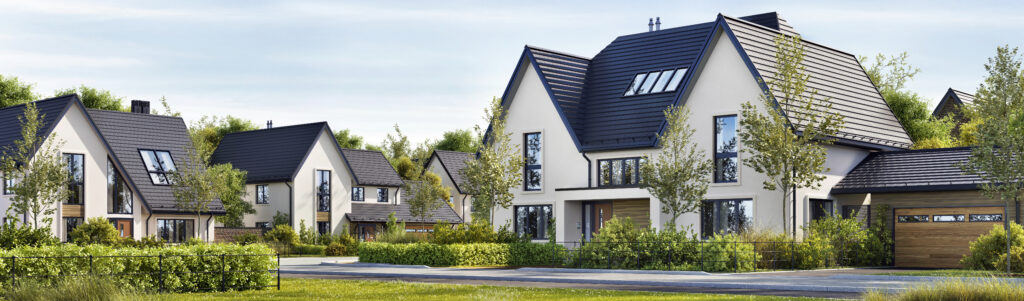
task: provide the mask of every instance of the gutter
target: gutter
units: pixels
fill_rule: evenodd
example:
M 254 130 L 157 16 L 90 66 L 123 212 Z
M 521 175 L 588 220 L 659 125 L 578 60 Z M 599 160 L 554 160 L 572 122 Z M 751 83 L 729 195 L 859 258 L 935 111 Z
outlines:
M 293 207 L 293 188 L 290 182 L 285 182 L 286 186 L 288 186 L 289 190 L 289 223 L 291 227 L 295 228 L 294 222 Z

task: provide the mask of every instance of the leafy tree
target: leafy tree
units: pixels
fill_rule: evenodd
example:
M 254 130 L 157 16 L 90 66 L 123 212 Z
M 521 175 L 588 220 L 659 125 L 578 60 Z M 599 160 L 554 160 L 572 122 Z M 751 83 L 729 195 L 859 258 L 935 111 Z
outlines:
M 47 138 L 41 132 L 44 126 L 43 121 L 44 116 L 39 113 L 35 103 L 30 102 L 25 105 L 24 115 L 19 117 L 22 138 L 3 148 L 2 156 L 0 156 L 0 169 L 5 177 L 17 180 L 11 189 L 14 193 L 7 214 L 9 219 L 21 220 L 19 216 L 27 217 L 22 222 L 29 223 L 33 229 L 40 228 L 40 221 L 48 228 L 56 209 L 55 204 L 68 198 L 70 191 L 66 188 L 70 178 L 70 174 L 60 152 L 63 141 L 58 141 L 55 134 Z
M 411 198 L 407 201 L 411 215 L 426 220 L 432 217 L 432 212 L 444 205 L 451 196 L 451 192 L 449 188 L 442 185 L 441 177 L 431 171 L 426 171 L 419 181 L 407 181 L 404 188 L 405 193 L 411 193 Z
M 210 173 L 217 191 L 217 195 L 223 204 L 226 214 L 223 216 L 217 216 L 216 219 L 227 227 L 240 227 L 244 226 L 243 219 L 245 214 L 254 214 L 256 211 L 251 203 L 244 200 L 247 175 L 246 171 L 236 169 L 229 163 L 225 163 L 211 166 L 206 170 Z
M 363 142 L 363 137 L 351 133 L 349 129 L 342 129 L 334 133 L 334 136 L 341 148 L 352 149 L 359 149 L 363 148 L 364 140 Z
M 514 195 L 511 190 L 522 184 L 522 175 L 520 170 L 523 166 L 523 159 L 519 154 L 519 145 L 513 144 L 511 140 L 511 133 L 506 130 L 506 116 L 500 98 L 493 98 L 491 104 L 485 111 L 485 120 L 489 126 L 487 131 L 482 130 L 479 126 L 475 127 L 479 139 L 484 142 L 479 151 L 477 160 L 466 161 L 466 167 L 460 171 L 466 182 L 464 186 L 468 193 L 473 196 L 473 221 L 487 221 L 493 224 L 493 212 L 496 205 L 507 209 L 511 204 Z
M 830 100 L 817 98 L 817 91 L 806 86 L 810 78 L 803 65 L 804 47 L 799 37 L 780 35 L 774 39 L 776 45 L 775 64 L 777 75 L 767 83 L 770 89 L 782 96 L 777 99 L 769 92 L 763 93 L 759 107 L 747 102 L 742 105 L 740 122 L 742 129 L 739 133 L 745 151 L 750 154 L 743 160 L 743 164 L 766 176 L 767 180 L 763 182 L 764 189 L 783 192 L 782 204 L 783 216 L 787 216 L 785 202 L 792 196 L 790 191 L 801 188 L 818 188 L 825 177 L 821 174 L 830 170 L 824 166 L 827 153 L 825 146 L 830 144 L 843 125 L 843 117 L 834 111 Z M 793 235 L 796 236 L 795 215 L 793 217 Z M 767 108 L 768 114 L 761 114 L 762 109 Z
M 383 150 L 383 154 L 391 161 L 392 165 L 396 165 L 395 161 L 402 157 L 409 157 L 411 154 L 411 143 L 408 138 L 408 137 L 403 134 L 397 123 L 393 127 L 395 132 L 387 134 L 384 141 L 381 146 Z
M 423 173 L 424 167 L 435 145 L 429 140 L 422 142 L 414 149 L 408 137 L 404 135 L 398 125 L 394 125 L 395 133 L 388 133 L 380 148 L 382 152 L 402 178 L 406 180 L 418 180 Z M 367 149 L 372 149 L 375 147 L 367 145 Z
M 289 226 L 291 222 L 290 223 L 290 218 L 289 214 L 278 211 L 274 216 L 272 220 L 272 227 L 276 227 L 275 228 L 279 225 L 284 225 Z
M 951 134 L 956 125 L 952 117 L 939 119 L 933 116 L 928 108 L 928 104 L 919 94 L 906 90 L 905 85 L 921 71 L 907 62 L 908 54 L 904 52 L 897 55 L 887 57 L 881 53 L 876 56 L 874 62 L 868 65 L 868 57 L 859 57 L 861 64 L 865 66 L 865 71 L 875 85 L 898 120 L 903 126 L 914 143 L 914 147 L 918 149 L 951 147 L 958 144 L 955 138 Z
M 0 74 L 0 108 L 26 103 L 34 100 L 38 97 L 32 91 L 34 85 L 20 82 L 17 77 L 10 76 L 6 77 Z
M 997 55 L 989 59 L 985 67 L 988 74 L 979 87 L 973 108 L 974 115 L 984 119 L 977 125 L 976 134 L 977 144 L 972 150 L 968 161 L 960 167 L 965 171 L 979 175 L 986 183 L 981 185 L 983 193 L 989 198 L 1001 199 L 1005 202 L 1004 229 L 1009 232 L 1009 208 L 1019 200 L 1024 189 L 1024 71 L 1018 49 L 1004 46 L 997 48 Z M 1006 247 L 1008 254 L 1012 245 L 1008 239 Z M 1007 272 L 1011 271 L 1010 261 L 1007 259 Z
M 444 133 L 442 139 L 435 144 L 434 148 L 438 150 L 444 150 L 471 153 L 475 153 L 479 147 L 480 143 L 479 139 L 469 130 L 459 129 L 461 130 L 448 131 Z
M 255 130 L 260 128 L 250 120 L 234 117 L 230 115 L 222 118 L 215 116 L 204 116 L 198 120 L 193 122 L 189 129 L 193 141 L 196 141 L 195 145 L 201 156 L 205 158 L 209 158 L 215 150 L 225 135 L 232 133 Z
M 127 111 L 126 107 L 122 104 L 124 98 L 113 95 L 110 91 L 93 88 L 82 85 L 81 86 L 58 90 L 56 91 L 54 96 L 61 96 L 78 93 L 80 99 L 87 108 L 115 111 Z
M 658 138 L 660 149 L 657 157 L 653 160 L 645 156 L 640 166 L 641 185 L 653 196 L 660 200 L 662 213 L 671 215 L 671 219 L 665 223 L 667 229 L 676 230 L 676 220 L 685 213 L 698 211 L 700 204 L 707 192 L 713 170 L 712 162 L 692 139 L 695 130 L 690 127 L 689 122 L 690 110 L 685 107 L 671 106 L 664 111 L 667 124 L 664 132 L 659 134 Z
M 76 227 L 70 234 L 72 242 L 83 245 L 92 244 L 99 244 L 112 245 L 118 243 L 121 239 L 120 232 L 114 227 L 110 221 L 102 217 L 94 217 L 89 219 L 84 223 Z
M 219 185 L 215 185 L 217 179 L 214 178 L 214 174 L 208 171 L 208 159 L 200 155 L 199 151 L 192 147 L 195 143 L 185 147 L 187 157 L 183 164 L 178 166 L 176 171 L 170 173 L 171 188 L 177 207 L 187 212 L 195 212 L 197 224 L 201 219 L 202 214 L 210 210 L 209 206 L 215 198 L 219 197 L 220 191 Z M 196 231 L 197 238 L 200 231 Z

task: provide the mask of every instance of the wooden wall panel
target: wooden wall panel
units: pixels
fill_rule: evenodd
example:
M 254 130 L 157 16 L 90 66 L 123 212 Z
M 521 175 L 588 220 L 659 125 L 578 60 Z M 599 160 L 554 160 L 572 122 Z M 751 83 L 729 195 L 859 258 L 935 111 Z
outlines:
M 650 199 L 639 199 L 637 200 L 616 200 L 612 202 L 612 209 L 614 216 L 623 217 L 629 217 L 638 228 L 646 228 L 650 226 Z
M 901 267 L 946 268 L 960 267 L 959 260 L 969 252 L 969 244 L 979 236 L 991 230 L 994 225 L 1001 225 L 1003 222 L 969 222 L 970 214 L 1003 214 L 1003 207 L 957 207 L 955 208 L 907 208 L 895 209 L 895 216 L 906 215 L 929 215 L 929 222 L 903 223 L 895 223 L 895 265 Z M 934 222 L 934 215 L 947 215 L 950 214 L 963 214 L 965 222 Z
M 84 209 L 83 205 L 62 204 L 62 217 L 84 217 Z

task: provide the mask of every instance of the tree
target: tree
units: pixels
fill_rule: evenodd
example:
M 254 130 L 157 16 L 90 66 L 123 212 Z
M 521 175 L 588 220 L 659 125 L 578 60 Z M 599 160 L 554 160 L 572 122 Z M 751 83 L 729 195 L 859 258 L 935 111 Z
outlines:
M 451 196 L 451 192 L 449 188 L 442 185 L 441 177 L 431 171 L 426 171 L 419 181 L 407 181 L 404 188 L 405 193 L 410 193 L 411 197 L 407 202 L 409 205 L 410 214 L 415 217 L 419 217 L 425 221 L 432 217 L 432 212 L 446 203 Z
M 34 85 L 20 82 L 17 77 L 10 76 L 6 77 L 0 74 L 0 108 L 12 106 L 30 102 L 36 99 L 37 97 L 32 90 Z
M 671 106 L 664 111 L 667 124 L 665 130 L 657 136 L 660 148 L 658 156 L 653 160 L 645 156 L 640 166 L 641 185 L 653 196 L 660 200 L 662 213 L 671 215 L 671 219 L 665 223 L 667 229 L 676 230 L 676 221 L 682 214 L 697 211 L 708 189 L 713 168 L 712 162 L 691 138 L 695 130 L 690 127 L 688 119 L 690 114 L 689 108 Z
M 195 212 L 197 219 L 197 225 L 201 219 L 202 213 L 210 210 L 209 206 L 215 198 L 219 196 L 219 190 L 212 172 L 207 171 L 208 160 L 200 155 L 198 150 L 193 147 L 194 142 L 185 147 L 186 157 L 183 165 L 178 166 L 176 170 L 170 173 L 171 188 L 177 207 L 187 212 Z M 199 230 L 195 235 L 199 236 Z
M 880 54 L 876 55 L 874 62 L 868 66 L 868 57 L 860 57 L 859 59 L 871 81 L 876 85 L 880 93 L 914 143 L 914 147 L 918 149 L 951 147 L 959 144 L 952 134 L 956 124 L 952 117 L 942 118 L 935 118 L 928 109 L 928 104 L 919 94 L 906 90 L 905 85 L 921 71 L 907 62 L 908 54 L 904 52 L 890 57 Z
M 7 214 L 9 219 L 16 219 L 30 225 L 34 229 L 38 229 L 41 222 L 49 227 L 56 209 L 55 204 L 68 198 L 70 193 L 67 187 L 71 177 L 60 151 L 63 142 L 57 140 L 56 134 L 45 137 L 43 121 L 44 116 L 39 113 L 35 103 L 30 102 L 25 105 L 24 115 L 19 117 L 22 138 L 5 147 L 0 158 L 0 169 L 5 177 L 17 180 L 11 189 L 14 193 Z
M 234 169 L 230 163 L 224 163 L 211 166 L 206 171 L 211 174 L 218 197 L 221 201 L 227 214 L 221 216 L 217 216 L 216 219 L 227 227 L 244 227 L 243 220 L 245 214 L 254 214 L 256 211 L 251 203 L 247 202 L 244 198 L 246 194 L 245 188 L 247 177 L 247 172 L 242 170 Z
M 973 108 L 975 116 L 979 116 L 984 120 L 977 125 L 975 137 L 977 144 L 972 150 L 969 159 L 961 167 L 965 172 L 976 174 L 985 181 L 981 186 L 983 192 L 988 198 L 1001 199 L 1005 202 L 1004 227 L 1009 234 L 1009 210 L 1014 202 L 1018 202 L 1024 189 L 1024 71 L 1018 49 L 1003 46 L 997 48 L 997 55 L 989 59 L 985 67 L 988 74 L 978 89 Z M 1006 248 L 1009 255 L 1011 243 L 1008 239 Z M 1007 260 L 1007 273 L 1011 271 L 1010 260 Z
M 469 195 L 473 195 L 473 221 L 487 221 L 493 224 L 493 212 L 496 205 L 507 209 L 511 204 L 514 195 L 511 190 L 522 185 L 522 177 L 523 159 L 519 153 L 520 146 L 511 142 L 511 133 L 506 131 L 506 118 L 504 109 L 500 98 L 493 98 L 491 104 L 485 111 L 485 120 L 490 127 L 484 132 L 479 126 L 475 127 L 479 139 L 484 142 L 479 150 L 477 159 L 467 161 L 464 169 L 460 172 L 465 180 L 464 187 Z
M 469 130 L 459 129 L 461 130 L 448 131 L 444 133 L 442 139 L 435 144 L 434 149 L 439 150 L 457 151 L 459 152 L 474 153 L 478 150 L 480 142 L 474 134 Z
M 122 106 L 123 98 L 113 95 L 110 91 L 93 88 L 82 85 L 81 86 L 58 90 L 56 91 L 54 96 L 63 96 L 77 93 L 84 105 L 88 108 L 115 111 L 127 111 L 126 107 Z
M 843 117 L 835 112 L 829 99 L 819 99 L 816 90 L 806 87 L 810 77 L 803 66 L 804 50 L 800 37 L 780 35 L 775 40 L 776 47 L 775 62 L 777 73 L 767 84 L 771 90 L 762 94 L 760 107 L 747 102 L 742 105 L 740 125 L 742 129 L 739 133 L 745 152 L 750 154 L 743 160 L 743 164 L 766 176 L 763 186 L 767 191 L 783 190 L 782 204 L 783 216 L 786 216 L 786 200 L 793 196 L 793 236 L 797 235 L 795 215 L 796 200 L 791 191 L 802 188 L 818 188 L 825 177 L 821 174 L 830 170 L 824 166 L 827 153 L 825 146 L 830 144 L 843 125 Z M 761 114 L 762 107 L 767 108 L 768 114 Z M 771 91 L 781 97 L 776 98 Z
M 342 129 L 334 133 L 334 136 L 338 143 L 341 148 L 352 149 L 359 149 L 363 148 L 364 140 L 363 142 L 363 137 L 351 133 L 349 129 Z
M 196 148 L 202 157 L 209 158 L 215 150 L 225 135 L 232 133 L 255 130 L 260 128 L 256 124 L 249 120 L 235 117 L 229 115 L 222 118 L 215 116 L 204 116 L 198 120 L 194 121 L 189 128 L 190 135 L 195 142 Z
M 404 180 L 418 180 L 423 173 L 424 166 L 432 152 L 434 145 L 429 139 L 421 143 L 414 149 L 411 147 L 412 143 L 402 132 L 398 125 L 394 125 L 395 133 L 388 133 L 380 148 L 392 166 Z M 374 146 L 367 145 L 367 149 L 374 149 Z

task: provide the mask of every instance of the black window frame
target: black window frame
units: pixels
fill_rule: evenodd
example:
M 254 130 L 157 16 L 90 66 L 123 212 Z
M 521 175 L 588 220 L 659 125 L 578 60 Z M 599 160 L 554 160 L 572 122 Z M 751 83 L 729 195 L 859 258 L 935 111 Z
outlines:
M 808 199 L 808 205 L 810 206 L 809 210 L 809 214 L 811 221 L 819 220 L 835 216 L 835 209 L 836 201 L 829 199 Z M 829 204 L 827 210 L 824 208 L 820 211 L 826 214 L 823 216 L 816 216 L 815 208 L 817 204 Z
M 73 230 L 84 223 L 84 217 L 62 217 L 63 225 L 65 232 L 65 242 L 72 242 L 71 233 Z M 73 225 L 69 223 L 71 221 L 77 221 Z
M 3 187 L 0 191 L 3 195 L 12 195 L 15 193 L 12 189 L 13 185 L 15 185 L 17 179 L 13 178 L 8 178 L 5 174 L 4 176 L 0 182 L 0 183 Z
M 352 191 L 351 201 L 356 202 L 365 202 L 365 191 L 364 187 L 354 187 L 353 186 Z
M 255 222 L 255 228 L 264 229 L 271 229 L 272 222 Z
M 937 223 L 959 223 L 966 222 L 967 218 L 965 214 L 936 214 L 931 216 L 931 221 Z M 955 217 L 953 218 L 959 217 L 959 220 L 947 221 L 943 220 L 943 221 L 938 220 L 937 216 L 938 217 L 945 217 L 947 216 Z
M 254 199 L 255 204 L 269 204 L 269 184 L 256 184 L 255 187 L 255 201 Z
M 525 237 L 532 240 L 537 240 L 548 239 L 547 230 L 551 227 L 550 222 L 553 215 L 553 205 L 547 204 L 549 205 L 521 205 L 513 206 L 513 228 L 516 234 L 521 237 Z M 530 209 L 540 210 L 537 217 L 534 221 L 524 217 L 524 221 L 529 224 L 522 224 L 520 221 L 520 209 L 525 209 L 527 214 L 530 214 Z M 532 229 L 534 233 L 526 233 L 526 229 Z M 538 223 L 531 227 L 530 223 Z M 546 214 L 546 218 L 542 216 L 539 214 Z
M 162 186 L 169 186 L 172 184 L 169 174 L 176 171 L 177 169 L 173 155 L 170 151 L 150 149 L 139 149 L 138 152 L 141 158 L 153 185 Z M 146 157 L 145 152 L 152 152 L 157 161 L 157 166 L 156 170 L 151 170 L 149 166 L 146 163 Z M 170 165 L 174 170 L 166 170 L 164 167 L 164 162 L 159 153 L 166 153 L 168 158 L 170 159 Z M 157 179 L 162 179 L 163 182 L 158 182 Z
M 169 243 L 184 243 L 190 238 L 195 237 L 196 230 L 195 225 L 195 220 L 191 219 L 157 219 L 157 237 L 163 241 Z M 174 227 L 174 237 L 171 237 L 171 233 L 164 230 L 167 225 Z M 179 233 L 179 226 L 186 231 L 185 233 Z M 191 233 L 187 232 L 191 231 Z
M 687 65 L 682 67 L 668 68 L 664 69 L 641 72 L 634 73 L 630 79 L 627 88 L 621 93 L 621 97 L 631 97 L 665 93 L 676 92 L 682 83 L 684 78 L 687 74 L 689 68 Z M 664 88 L 656 92 L 651 92 L 657 87 L 660 80 L 667 71 L 673 71 L 672 75 L 669 76 Z M 643 86 L 643 85 L 654 73 L 658 73 L 651 86 L 651 90 L 644 93 L 639 93 L 639 91 Z M 672 85 L 672 80 L 678 73 L 682 73 L 678 82 L 674 85 Z M 634 84 L 639 80 L 639 81 L 634 90 Z
M 970 213 L 968 222 L 1002 222 L 1004 218 L 1002 214 L 971 214 Z M 996 216 L 999 218 L 995 220 L 977 220 L 976 221 L 975 216 Z
M 529 132 L 523 134 L 523 159 L 524 157 L 523 166 L 523 187 L 524 191 L 542 191 L 544 186 L 543 183 L 543 158 L 544 160 L 543 151 L 543 132 Z M 527 159 L 530 152 L 530 146 L 528 142 L 531 135 L 538 135 L 538 146 L 535 153 L 538 154 L 537 164 L 529 164 Z M 531 188 L 530 179 L 530 175 L 531 171 L 538 171 L 537 175 L 538 181 L 537 188 Z
M 752 226 L 754 220 L 753 203 L 753 199 L 709 199 L 701 201 L 699 212 L 700 216 L 700 230 L 702 239 L 710 238 L 716 234 L 721 234 L 738 233 Z M 733 215 L 728 217 L 730 220 L 726 221 L 728 227 L 722 231 L 716 231 L 714 228 L 715 223 L 711 220 L 710 224 L 707 223 L 709 218 L 708 213 L 709 206 L 715 203 L 721 203 L 723 202 L 734 202 L 732 211 Z M 742 210 L 741 210 L 743 202 L 749 202 L 751 211 L 749 220 L 745 220 L 745 216 L 741 219 Z M 713 219 L 716 216 L 709 216 Z
M 125 178 L 109 158 L 107 159 L 107 207 L 108 214 L 133 214 L 134 204 L 133 193 Z M 116 201 L 119 196 L 122 202 Z
M 625 158 L 603 159 L 598 160 L 597 169 L 598 175 L 597 179 L 599 187 L 636 187 L 640 185 L 640 166 L 644 161 L 644 157 L 629 157 Z M 603 170 L 603 162 L 608 164 L 609 173 L 614 171 L 613 167 L 615 162 L 621 162 L 622 167 L 619 171 L 619 175 L 621 184 L 614 184 L 615 175 L 611 175 L 613 179 L 608 179 L 608 183 L 606 185 L 604 179 L 605 174 Z M 633 174 L 631 178 L 632 183 L 626 185 L 626 175 L 625 177 L 627 161 L 633 162 L 634 166 Z
M 330 233 L 330 222 L 321 221 L 317 221 L 316 224 L 318 234 L 322 235 L 326 235 Z
M 733 118 L 733 127 L 735 131 L 733 134 L 733 140 L 738 138 L 738 114 L 728 114 L 726 115 L 717 115 L 713 117 L 713 125 L 712 127 L 714 131 L 712 137 L 713 141 L 712 145 L 713 149 L 713 169 L 712 182 L 717 184 L 724 183 L 738 183 L 739 179 L 739 174 L 738 145 L 738 140 L 734 152 L 719 152 L 718 144 L 719 134 L 719 119 L 726 118 Z M 724 180 L 719 178 L 719 159 L 734 159 L 735 163 L 735 174 L 733 179 L 729 180 Z
M 908 215 L 899 215 L 895 218 L 897 223 L 926 223 L 931 222 L 931 216 L 926 214 L 912 214 Z
M 845 219 L 854 217 L 855 218 L 859 218 L 863 213 L 864 215 L 865 225 L 870 225 L 872 216 L 871 211 L 871 205 L 842 205 L 841 208 L 841 217 Z
M 389 197 L 389 188 L 380 187 L 378 188 L 377 189 L 377 202 L 380 203 L 388 203 L 390 202 Z
M 331 203 L 332 185 L 331 170 L 316 170 L 315 176 L 316 186 L 316 190 L 317 212 L 331 212 Z M 323 180 L 326 179 L 326 182 Z
M 84 154 L 76 153 L 62 153 L 62 158 L 66 164 L 69 174 L 69 179 L 67 187 L 69 192 L 66 199 L 61 204 L 78 205 L 84 205 L 85 185 L 85 161 Z M 79 179 L 76 180 L 75 172 L 72 170 L 74 162 L 73 158 L 78 158 L 77 162 L 81 165 L 78 167 L 80 174 Z M 75 201 L 72 199 L 78 199 Z

